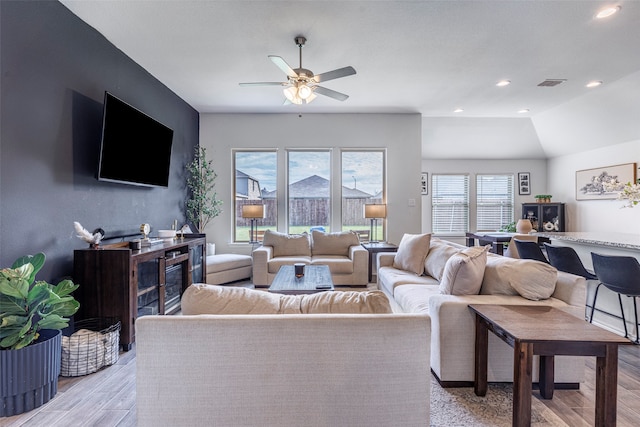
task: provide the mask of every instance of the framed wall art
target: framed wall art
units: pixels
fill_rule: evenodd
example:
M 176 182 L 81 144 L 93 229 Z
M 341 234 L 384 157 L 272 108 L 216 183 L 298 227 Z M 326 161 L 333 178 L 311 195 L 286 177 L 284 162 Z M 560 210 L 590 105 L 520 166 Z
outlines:
M 518 174 L 518 194 L 521 195 L 531 195 L 530 174 L 529 172 L 521 172 L 519 173 Z
M 424 195 L 428 195 L 428 173 L 426 172 L 422 172 L 421 175 L 421 194 Z
M 627 182 L 635 182 L 635 163 L 622 164 L 576 171 L 576 200 L 597 200 L 616 199 L 619 193 Z

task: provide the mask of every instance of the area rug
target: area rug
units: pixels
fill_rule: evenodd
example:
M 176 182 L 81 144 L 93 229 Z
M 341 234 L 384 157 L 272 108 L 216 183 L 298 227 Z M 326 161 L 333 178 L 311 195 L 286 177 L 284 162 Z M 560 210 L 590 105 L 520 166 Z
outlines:
M 443 388 L 432 377 L 431 400 L 431 427 L 457 426 L 490 427 L 511 426 L 512 408 L 512 384 L 508 383 L 502 384 L 489 383 L 486 397 L 476 397 L 472 387 L 456 388 Z M 541 402 L 532 395 L 532 426 L 555 427 L 569 427 L 562 420 Z

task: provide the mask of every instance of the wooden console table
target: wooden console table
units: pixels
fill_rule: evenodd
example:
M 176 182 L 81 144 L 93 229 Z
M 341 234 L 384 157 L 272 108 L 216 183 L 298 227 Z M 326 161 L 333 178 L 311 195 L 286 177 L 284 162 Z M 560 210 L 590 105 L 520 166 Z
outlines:
M 147 314 L 174 314 L 180 310 L 180 301 L 183 291 L 193 282 L 203 283 L 206 278 L 206 240 L 204 235 L 194 235 L 181 239 L 175 239 L 138 250 L 130 250 L 127 242 L 102 246 L 98 249 L 82 249 L 74 251 L 74 282 L 80 285 L 75 295 L 81 306 L 76 316 L 76 320 L 91 318 L 115 318 L 121 321 L 120 344 L 125 351 L 130 350 L 135 340 L 135 321 L 137 317 Z
M 474 390 L 476 395 L 485 397 L 487 389 L 488 331 L 492 332 L 514 349 L 513 413 L 512 426 L 531 426 L 531 414 L 532 366 L 534 355 L 539 355 L 539 383 L 541 396 L 546 399 L 553 398 L 554 380 L 554 355 L 596 356 L 596 391 L 595 425 L 599 427 L 616 426 L 617 405 L 618 345 L 632 343 L 628 340 L 591 324 L 562 310 L 546 306 L 508 306 L 475 304 L 468 307 L 476 314 L 475 361 L 475 375 Z

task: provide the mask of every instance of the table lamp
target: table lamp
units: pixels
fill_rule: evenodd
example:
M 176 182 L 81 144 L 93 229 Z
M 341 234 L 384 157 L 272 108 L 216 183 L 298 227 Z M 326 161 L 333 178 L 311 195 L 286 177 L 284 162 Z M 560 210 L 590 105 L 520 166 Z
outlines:
M 364 218 L 371 218 L 371 229 L 370 234 L 371 238 L 370 243 L 377 243 L 377 222 L 378 218 L 386 218 L 386 204 L 366 204 L 363 206 Z M 374 227 L 374 221 L 375 223 L 375 230 Z
M 243 205 L 241 214 L 242 218 L 249 218 L 251 223 L 249 243 L 257 243 L 257 227 L 255 227 L 255 223 L 258 218 L 265 218 L 264 204 L 260 204 L 258 205 Z M 255 236 L 254 233 L 254 228 L 255 230 Z

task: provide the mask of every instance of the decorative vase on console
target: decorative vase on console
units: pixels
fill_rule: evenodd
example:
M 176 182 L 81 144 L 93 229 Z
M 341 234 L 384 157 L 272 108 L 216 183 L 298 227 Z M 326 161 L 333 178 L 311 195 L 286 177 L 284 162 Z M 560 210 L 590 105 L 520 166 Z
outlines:
M 528 219 L 519 219 L 516 225 L 516 232 L 519 234 L 528 234 L 531 232 L 532 228 L 532 224 L 530 220 Z

